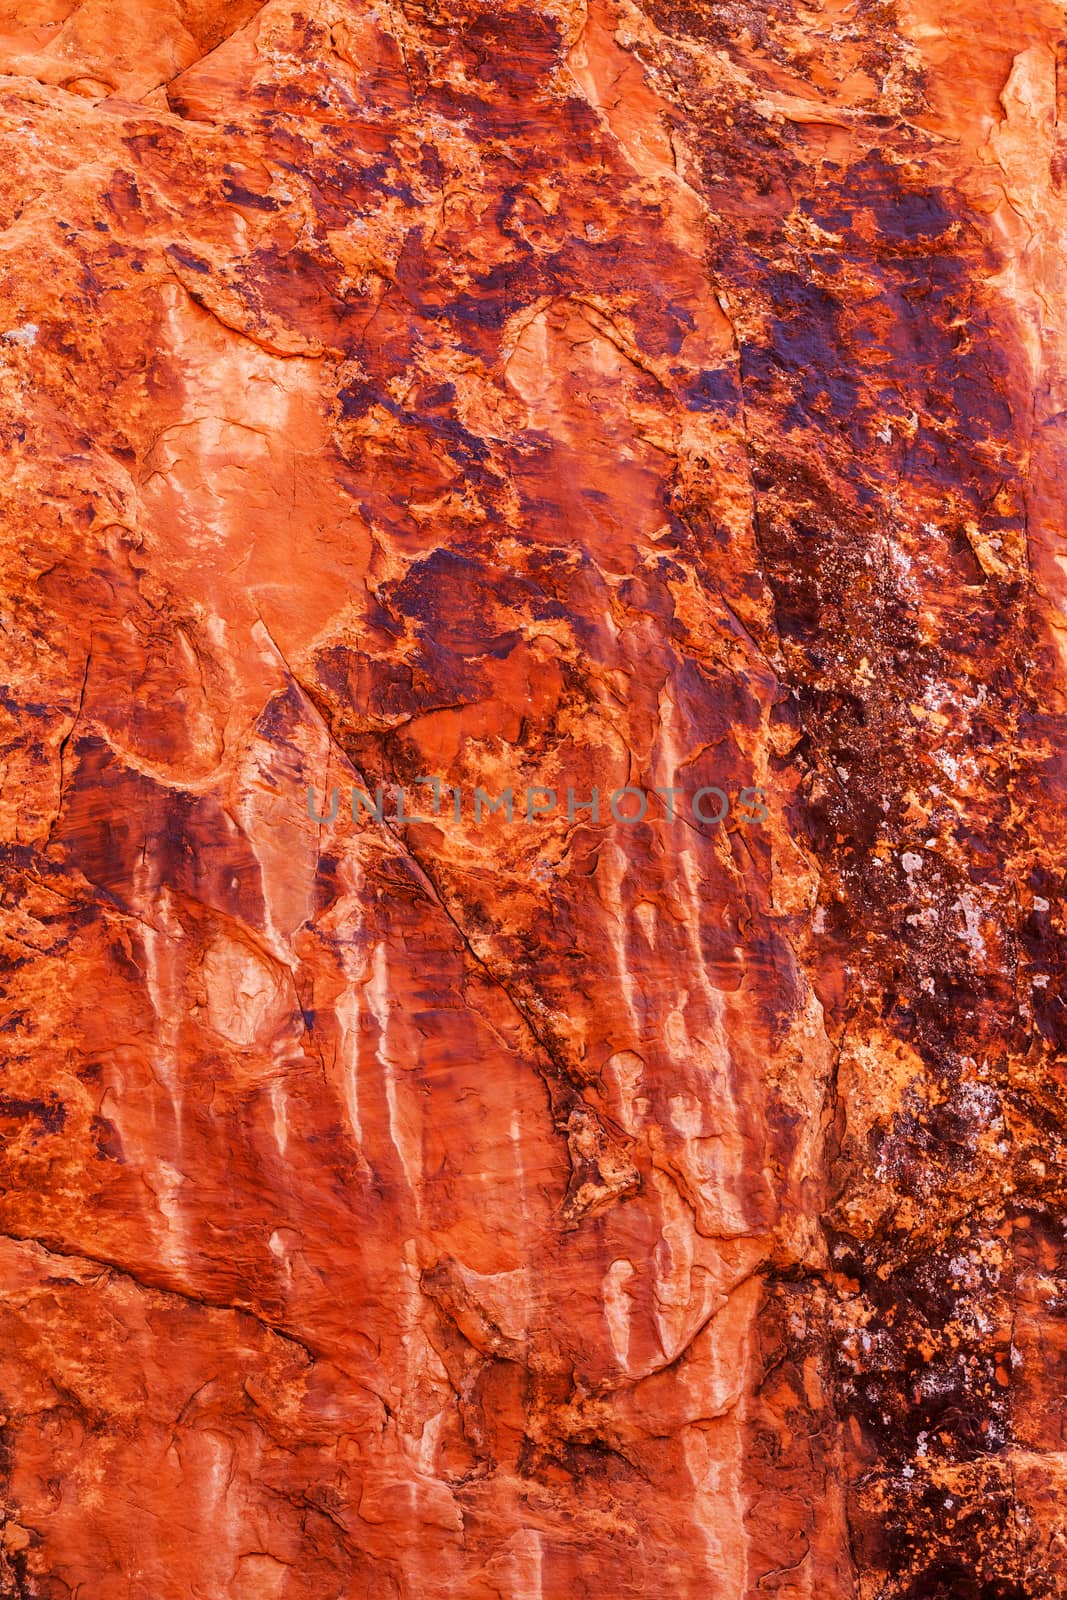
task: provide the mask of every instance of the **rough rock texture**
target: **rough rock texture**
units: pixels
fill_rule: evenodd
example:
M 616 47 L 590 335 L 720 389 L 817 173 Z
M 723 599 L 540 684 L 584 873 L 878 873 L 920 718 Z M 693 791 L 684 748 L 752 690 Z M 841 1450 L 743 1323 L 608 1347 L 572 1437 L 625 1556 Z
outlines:
M 4 1600 L 490 1600 L 1033 1599 L 1067 1594 L 1064 941 L 1067 19 L 1052 1 L 550 0 L 540 8 L 466 0 L 0 0 L 0 424 L 10 468 L 3 485 L 3 1008 L 0 1382 Z M 766 787 L 768 821 L 704 825 L 657 797 L 643 823 L 584 814 L 397 821 L 396 788 L 427 774 L 482 787 Z M 351 788 L 382 784 L 384 820 L 348 812 Z

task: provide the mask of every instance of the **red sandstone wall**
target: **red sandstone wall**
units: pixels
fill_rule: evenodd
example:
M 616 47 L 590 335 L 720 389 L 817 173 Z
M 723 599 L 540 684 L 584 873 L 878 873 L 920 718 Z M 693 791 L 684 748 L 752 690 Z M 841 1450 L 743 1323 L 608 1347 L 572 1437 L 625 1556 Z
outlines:
M 1063 856 L 1067 279 L 1067 23 L 1052 1 L 576 2 L 5 0 L 0 5 L 0 401 L 3 563 L 0 1376 L 3 1600 L 852 1600 L 1034 1600 L 1066 1594 Z M 474 788 L 556 789 L 545 815 L 473 819 Z M 716 826 L 653 791 L 721 786 L 731 810 Z M 462 810 L 406 823 L 428 774 L 459 788 Z M 643 822 L 615 821 L 605 799 L 626 784 L 653 796 Z M 382 786 L 383 820 L 351 821 L 350 792 Z M 766 791 L 766 821 L 739 806 L 743 786 Z M 602 812 L 566 812 L 598 786 Z

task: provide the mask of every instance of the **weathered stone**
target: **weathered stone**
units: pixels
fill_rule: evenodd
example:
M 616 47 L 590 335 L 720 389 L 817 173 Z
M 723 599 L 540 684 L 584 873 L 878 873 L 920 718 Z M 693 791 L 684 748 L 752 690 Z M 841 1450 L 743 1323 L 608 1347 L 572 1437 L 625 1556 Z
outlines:
M 3 431 L 3 941 L 0 1392 L 4 1436 L 0 1594 L 13 1600 L 620 1600 L 664 1594 L 675 1600 L 1035 1600 L 1067 1593 L 1064 933 L 1067 48 L 1062 8 L 1037 0 L 998 10 L 959 0 L 489 4 L 267 0 L 4 0 L 0 5 L 0 425 Z

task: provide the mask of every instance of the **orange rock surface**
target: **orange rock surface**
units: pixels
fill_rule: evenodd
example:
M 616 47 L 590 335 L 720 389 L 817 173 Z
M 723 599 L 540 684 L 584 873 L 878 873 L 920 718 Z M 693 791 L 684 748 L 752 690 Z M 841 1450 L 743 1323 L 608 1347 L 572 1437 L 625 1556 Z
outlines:
M 3 483 L 0 1296 L 0 1595 L 6 1600 L 1027 1600 L 1067 1595 L 1064 876 L 1067 308 L 1067 24 L 1053 1 L 549 0 L 540 8 L 475 0 L 0 0 L 0 421 L 9 469 Z M 619 821 L 607 797 L 629 786 L 648 809 Z M 699 788 L 725 792 L 721 823 L 692 810 Z M 743 788 L 763 790 L 768 816 L 743 811 Z M 473 814 L 476 789 L 516 806 Z

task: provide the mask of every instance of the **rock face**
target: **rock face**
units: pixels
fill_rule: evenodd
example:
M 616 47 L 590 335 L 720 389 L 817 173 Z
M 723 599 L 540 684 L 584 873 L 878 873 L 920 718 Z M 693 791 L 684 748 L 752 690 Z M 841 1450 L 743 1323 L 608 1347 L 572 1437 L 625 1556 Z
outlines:
M 1064 939 L 1067 28 L 1059 5 L 958 0 L 650 0 L 436 1 L 4 0 L 0 7 L 0 425 L 3 431 L 3 1010 L 0 1382 L 4 1600 L 611 1600 L 667 1594 L 674 1600 L 1030 1600 L 1067 1594 Z

